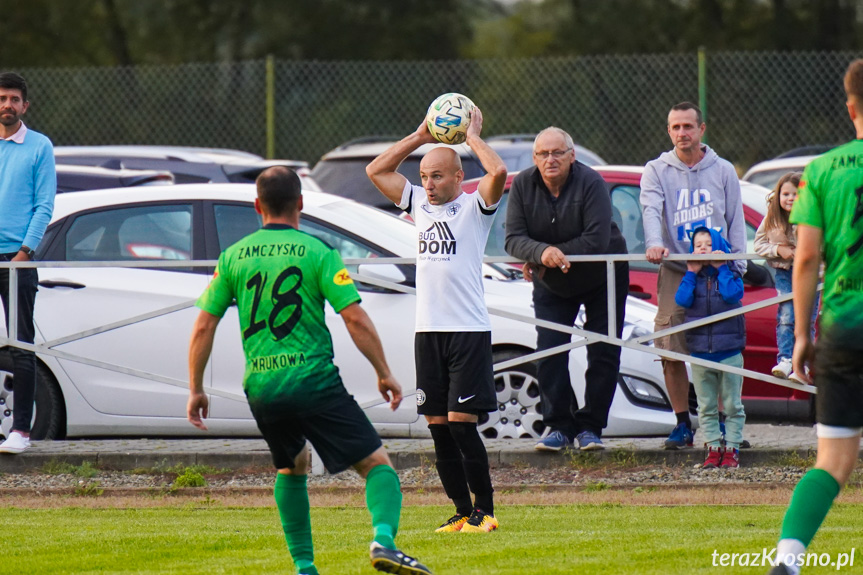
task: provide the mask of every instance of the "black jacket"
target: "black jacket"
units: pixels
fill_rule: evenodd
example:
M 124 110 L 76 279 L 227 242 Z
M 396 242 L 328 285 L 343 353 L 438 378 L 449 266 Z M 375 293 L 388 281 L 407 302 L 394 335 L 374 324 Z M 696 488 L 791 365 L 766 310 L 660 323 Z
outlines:
M 541 265 L 541 255 L 548 246 L 555 246 L 567 255 L 616 254 L 627 254 L 625 241 L 617 225 L 612 219 L 612 204 L 606 183 L 598 173 L 580 162 L 573 162 L 569 176 L 555 202 L 537 168 L 525 170 L 516 176 L 510 188 L 507 211 L 505 248 L 508 254 L 532 263 Z M 606 283 L 606 266 L 604 262 L 574 263 L 565 275 L 560 269 L 546 269 L 544 277 L 536 283 L 565 298 L 588 292 Z M 618 268 L 626 264 L 619 262 Z

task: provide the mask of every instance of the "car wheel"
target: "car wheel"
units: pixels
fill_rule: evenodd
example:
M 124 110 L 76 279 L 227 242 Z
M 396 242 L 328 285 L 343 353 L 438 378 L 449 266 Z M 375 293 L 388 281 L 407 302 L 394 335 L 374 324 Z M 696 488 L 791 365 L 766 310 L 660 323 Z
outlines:
M 487 438 L 528 438 L 539 439 L 545 428 L 542 420 L 539 387 L 536 375 L 536 367 L 534 363 L 527 363 L 496 372 L 494 378 L 498 409 L 494 412 L 479 414 L 478 431 Z M 513 351 L 496 351 L 492 359 L 497 363 L 525 355 L 529 350 L 523 352 Z
M 36 387 L 34 417 L 31 427 L 31 438 L 35 440 L 52 439 L 61 439 L 65 437 L 65 410 L 63 398 L 59 386 L 49 371 L 44 365 L 37 361 L 36 372 Z M 5 438 L 10 433 L 13 421 L 14 400 L 12 364 L 12 359 L 8 350 L 0 354 L 0 430 Z

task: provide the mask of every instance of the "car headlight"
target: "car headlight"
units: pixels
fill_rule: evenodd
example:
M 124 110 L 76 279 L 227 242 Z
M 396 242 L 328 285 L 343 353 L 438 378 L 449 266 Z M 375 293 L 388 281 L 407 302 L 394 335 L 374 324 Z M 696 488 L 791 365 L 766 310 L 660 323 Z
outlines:
M 663 391 L 655 384 L 651 381 L 634 376 L 625 374 L 620 374 L 618 382 L 624 393 L 631 402 L 636 404 L 666 411 L 672 410 L 670 404 Z

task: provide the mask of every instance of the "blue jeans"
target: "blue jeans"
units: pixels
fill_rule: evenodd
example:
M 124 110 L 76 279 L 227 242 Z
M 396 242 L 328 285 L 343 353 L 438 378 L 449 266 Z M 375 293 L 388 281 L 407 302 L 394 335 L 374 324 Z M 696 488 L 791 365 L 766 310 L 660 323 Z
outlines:
M 795 341 L 794 331 L 795 319 L 793 301 L 781 302 L 778 307 L 776 333 L 778 352 L 776 362 L 780 362 L 784 359 L 791 360 Z M 785 295 L 792 292 L 792 270 L 776 269 L 775 278 L 775 284 L 778 295 Z M 814 342 L 815 334 L 815 329 L 819 305 L 820 295 L 819 293 L 814 301 L 811 325 L 811 336 Z
M 726 440 L 727 447 L 738 448 L 743 439 L 743 427 L 746 419 L 742 399 L 743 377 L 739 375 L 691 364 L 693 383 L 697 395 L 699 424 L 707 446 L 719 447 L 721 443 L 721 434 L 719 424 L 719 398 L 721 397 L 725 414 Z M 722 364 L 740 368 L 744 367 L 742 353 L 737 354 L 721 361 Z

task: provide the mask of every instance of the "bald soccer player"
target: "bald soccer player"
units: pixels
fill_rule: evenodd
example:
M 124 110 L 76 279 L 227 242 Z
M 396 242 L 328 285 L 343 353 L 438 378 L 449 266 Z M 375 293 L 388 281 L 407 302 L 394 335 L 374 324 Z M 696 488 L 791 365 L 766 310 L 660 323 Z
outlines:
M 467 194 L 460 189 L 464 176 L 459 156 L 451 147 L 435 147 L 424 156 L 420 165 L 422 187 L 413 185 L 396 170 L 407 156 L 422 145 L 436 142 L 423 122 L 416 131 L 392 146 L 367 167 L 367 175 L 384 195 L 413 218 L 418 230 L 418 248 L 416 277 L 417 299 L 415 350 L 418 413 L 425 416 L 435 444 L 436 466 L 445 492 L 454 502 L 457 513 L 437 528 L 437 532 L 491 532 L 499 526 L 494 514 L 493 492 L 486 449 L 477 430 L 478 413 L 495 411 L 497 406 L 492 367 L 491 326 L 485 303 L 482 279 L 482 260 L 488 236 L 504 187 L 507 173 L 505 163 L 480 137 L 483 119 L 480 109 L 473 107 L 466 142 L 477 156 L 487 173 L 480 182 L 477 193 Z

